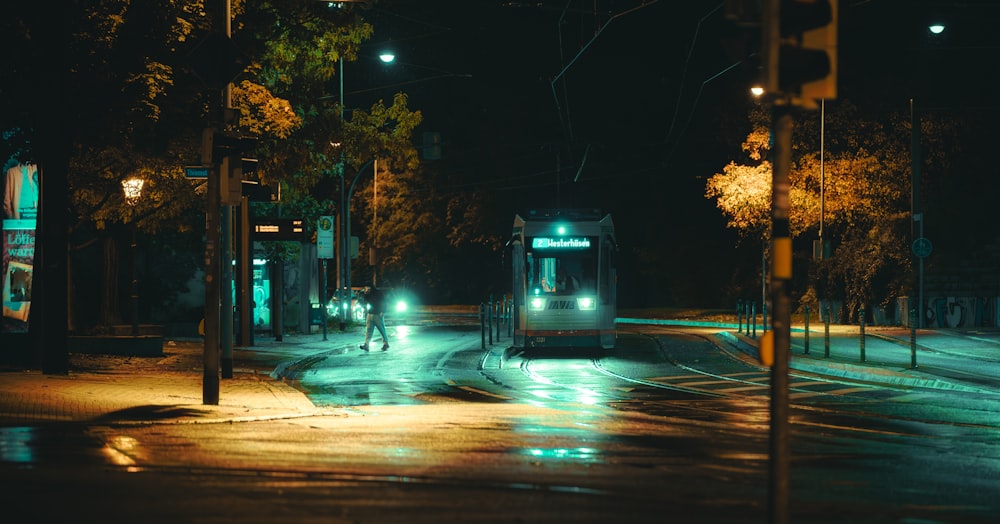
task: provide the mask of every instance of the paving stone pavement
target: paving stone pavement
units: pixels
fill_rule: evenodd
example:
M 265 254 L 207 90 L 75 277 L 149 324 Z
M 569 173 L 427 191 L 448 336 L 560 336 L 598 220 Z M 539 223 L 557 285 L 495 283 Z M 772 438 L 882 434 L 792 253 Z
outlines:
M 122 424 L 177 423 L 212 423 L 308 416 L 321 413 L 304 394 L 287 383 L 269 376 L 278 357 L 255 351 L 235 349 L 233 354 L 234 370 L 232 378 L 220 380 L 218 405 L 204 405 L 203 342 L 199 341 L 165 341 L 163 357 L 146 357 L 82 354 L 71 354 L 68 375 L 43 374 L 38 371 L 0 371 L 0 425 L 8 426 L 52 422 L 68 422 Z

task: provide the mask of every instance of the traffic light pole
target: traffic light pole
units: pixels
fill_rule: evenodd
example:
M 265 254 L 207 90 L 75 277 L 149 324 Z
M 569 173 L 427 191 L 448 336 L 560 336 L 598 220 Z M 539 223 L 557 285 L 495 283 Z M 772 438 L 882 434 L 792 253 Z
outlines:
M 216 166 L 213 155 L 212 168 L 209 174 L 206 201 L 206 224 L 204 342 L 203 393 L 203 405 L 218 405 L 220 385 L 220 348 L 221 332 L 220 328 L 221 292 L 220 249 L 221 245 L 221 177 L 228 175 Z M 230 37 L 231 0 L 215 0 L 211 13 L 213 30 L 221 27 L 226 37 Z M 213 120 L 219 126 L 223 125 L 229 101 L 231 85 L 227 83 L 222 89 Z
M 770 419 L 770 523 L 775 524 L 786 524 L 788 519 L 789 459 L 789 430 L 788 426 L 789 400 L 788 390 L 789 384 L 790 324 L 791 314 L 788 288 L 792 275 L 792 245 L 789 223 L 789 175 L 791 163 L 791 143 L 793 126 L 792 107 L 788 104 L 776 104 L 773 109 L 772 122 L 773 150 L 772 197 L 772 247 L 771 280 L 773 363 L 771 370 Z

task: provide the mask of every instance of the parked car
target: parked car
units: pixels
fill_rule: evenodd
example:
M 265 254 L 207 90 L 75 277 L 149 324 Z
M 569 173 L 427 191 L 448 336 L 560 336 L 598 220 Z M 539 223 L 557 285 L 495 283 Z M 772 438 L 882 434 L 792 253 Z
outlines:
M 366 321 L 367 305 L 364 301 L 364 287 L 352 287 L 350 302 L 353 321 Z M 342 300 L 336 296 L 336 290 L 332 290 L 333 297 L 327 302 L 327 313 L 330 318 L 340 318 L 340 308 L 344 306 L 345 310 L 347 305 L 341 306 Z

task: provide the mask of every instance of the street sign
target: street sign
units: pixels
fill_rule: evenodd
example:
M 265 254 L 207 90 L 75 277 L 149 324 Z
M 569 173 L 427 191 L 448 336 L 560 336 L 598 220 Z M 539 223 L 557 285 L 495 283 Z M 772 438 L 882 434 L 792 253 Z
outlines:
M 262 218 L 254 222 L 252 233 L 254 240 L 265 241 L 301 241 L 305 240 L 305 234 L 304 221 L 301 219 L 282 219 L 284 218 L 270 219 Z
M 932 250 L 932 244 L 927 238 L 921 237 L 915 240 L 912 245 L 912 250 L 913 254 L 919 258 L 925 258 L 931 254 Z
M 185 166 L 184 169 L 186 179 L 199 180 L 206 180 L 209 176 L 210 168 L 201 166 Z
M 332 216 L 321 216 L 318 221 L 317 228 L 317 256 L 321 259 L 332 259 L 334 256 L 334 234 L 333 227 L 334 221 Z

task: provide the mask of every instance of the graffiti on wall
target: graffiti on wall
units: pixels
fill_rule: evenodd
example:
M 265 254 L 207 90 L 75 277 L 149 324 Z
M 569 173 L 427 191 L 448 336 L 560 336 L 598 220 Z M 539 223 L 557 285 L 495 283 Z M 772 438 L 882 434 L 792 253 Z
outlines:
M 931 297 L 927 301 L 924 311 L 924 326 L 928 328 L 992 327 L 1000 327 L 1000 297 Z

